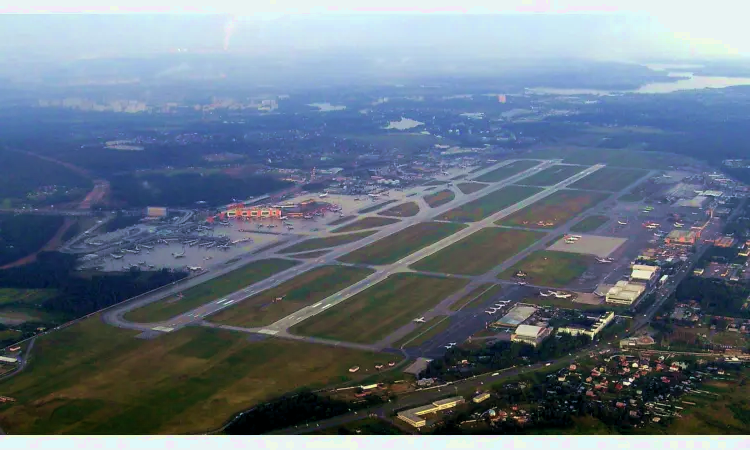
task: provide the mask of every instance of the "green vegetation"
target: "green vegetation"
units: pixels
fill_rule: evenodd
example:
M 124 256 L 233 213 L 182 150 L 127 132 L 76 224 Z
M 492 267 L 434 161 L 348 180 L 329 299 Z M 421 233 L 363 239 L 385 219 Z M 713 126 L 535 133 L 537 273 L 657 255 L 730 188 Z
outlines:
M 57 293 L 55 289 L 26 289 L 4 288 L 0 288 L 0 307 L 3 307 L 15 305 L 31 305 L 40 304 L 49 299 L 54 297 Z
M 521 186 L 506 186 L 496 191 L 444 213 L 438 218 L 442 220 L 464 222 L 476 222 L 488 217 L 541 191 L 541 188 Z
M 447 190 L 442 190 L 426 196 L 424 198 L 425 202 L 432 208 L 438 207 L 451 201 L 455 199 L 455 195 L 452 190 L 446 189 Z
M 610 166 L 643 169 L 663 169 L 674 165 L 676 154 L 653 151 L 642 151 L 623 148 L 619 149 L 612 149 L 593 147 L 564 147 L 556 146 L 552 148 L 533 151 L 532 156 L 537 158 L 552 159 L 563 158 L 564 163 L 590 165 L 600 163 Z
M 332 230 L 332 233 L 339 233 L 355 231 L 359 231 L 365 229 L 380 227 L 390 225 L 400 221 L 397 219 L 382 217 L 366 217 L 357 221 Z
M 342 266 L 323 266 L 301 274 L 275 287 L 257 294 L 218 313 L 210 318 L 211 322 L 247 327 L 264 326 L 275 322 L 305 307 L 320 301 L 361 280 L 372 274 L 373 270 Z
M 451 305 L 450 309 L 454 311 L 480 304 L 498 295 L 502 290 L 502 286 L 498 284 L 488 283 L 484 283 L 476 288 L 460 299 Z
M 747 388 L 747 368 L 729 380 L 715 380 L 707 381 L 700 389 L 718 395 L 700 394 L 692 394 L 684 396 L 684 400 L 696 404 L 692 405 L 682 404 L 685 408 L 681 413 L 682 417 L 670 423 L 665 432 L 671 435 L 745 435 L 750 434 L 750 395 Z
M 363 263 L 377 265 L 393 263 L 419 250 L 435 243 L 463 229 L 466 225 L 435 222 L 423 222 L 411 226 L 343 256 L 338 259 L 346 263 Z
M 292 255 L 293 258 L 298 259 L 314 259 L 324 255 L 330 252 L 330 250 L 320 250 L 316 251 L 308 252 Z
M 399 200 L 392 199 L 358 210 L 358 214 L 365 214 L 376 211 L 386 206 L 387 205 L 397 202 Z
M 407 202 L 388 209 L 382 212 L 378 213 L 379 215 L 395 217 L 412 217 L 419 213 L 419 206 L 414 202 Z
M 617 192 L 627 187 L 647 174 L 647 171 L 609 167 L 604 167 L 568 186 L 572 188 L 598 190 L 613 192 Z
M 358 217 L 354 215 L 351 215 L 347 216 L 341 217 L 327 224 L 327 225 L 331 226 L 335 226 L 340 225 L 353 219 Z
M 34 253 L 41 249 L 52 239 L 63 224 L 64 218 L 60 216 L 0 214 L 0 266 L 7 264 Z
M 750 289 L 741 283 L 728 283 L 721 280 L 690 276 L 682 281 L 678 286 L 675 292 L 675 296 L 678 301 L 687 301 L 694 300 L 699 303 L 704 314 L 720 316 L 750 318 L 750 310 L 742 307 L 750 295 Z
M 183 298 L 179 299 L 175 296 L 152 303 L 141 308 L 136 309 L 125 314 L 125 319 L 136 322 L 145 323 L 157 322 L 168 319 L 225 296 L 264 279 L 274 274 L 288 269 L 298 264 L 290 260 L 276 259 L 267 259 L 252 262 L 220 277 L 193 287 L 183 292 Z
M 541 238 L 545 234 L 538 232 L 512 229 L 490 228 L 484 228 L 432 254 L 412 265 L 413 270 L 468 275 L 481 275 L 495 267 Z
M 436 316 L 422 324 L 418 324 L 418 327 L 403 338 L 392 344 L 392 347 L 399 348 L 405 345 L 409 347 L 416 347 L 425 343 L 434 337 L 446 331 L 450 328 L 450 320 L 448 316 Z
M 520 180 L 518 184 L 533 186 L 551 186 L 561 182 L 586 169 L 585 167 L 575 166 L 552 166 L 528 177 Z
M 468 195 L 478 191 L 488 186 L 487 184 L 474 182 L 463 182 L 456 185 L 462 193 Z
M 593 231 L 597 229 L 601 226 L 609 221 L 611 219 L 607 216 L 596 215 L 592 216 L 589 216 L 579 222 L 571 227 L 571 231 L 584 233 Z
M 278 252 L 282 254 L 295 253 L 306 251 L 317 250 L 323 248 L 328 248 L 346 244 L 360 240 L 369 236 L 375 233 L 375 230 L 356 233 L 320 238 L 312 238 L 283 249 Z
M 375 343 L 400 327 L 409 323 L 416 316 L 433 307 L 449 295 L 467 285 L 467 280 L 425 276 L 407 273 L 397 273 L 327 310 L 304 321 L 289 330 L 295 334 L 359 343 Z
M 332 347 L 324 347 L 288 340 L 267 339 L 260 342 L 250 342 L 245 334 L 205 328 L 188 328 L 150 340 L 135 339 L 137 332 L 109 327 L 97 316 L 37 339 L 32 358 L 25 372 L 0 383 L 0 392 L 18 401 L 0 408 L 0 426 L 10 434 L 165 434 L 200 433 L 219 428 L 234 414 L 253 405 L 304 386 L 319 387 L 349 379 L 348 368 L 355 365 L 366 368 L 392 360 L 394 356 Z
M 533 228 L 552 228 L 562 225 L 579 214 L 606 199 L 608 195 L 603 193 L 566 190 L 560 190 L 496 222 L 499 225 Z
M 531 284 L 556 287 L 564 287 L 582 275 L 593 262 L 594 256 L 545 250 L 535 252 L 499 275 L 501 279 L 512 279 L 519 270 L 527 274 L 525 280 Z
M 486 173 L 475 178 L 475 181 L 492 183 L 493 182 L 498 182 L 517 174 L 529 169 L 539 164 L 539 161 L 523 160 L 519 160 Z

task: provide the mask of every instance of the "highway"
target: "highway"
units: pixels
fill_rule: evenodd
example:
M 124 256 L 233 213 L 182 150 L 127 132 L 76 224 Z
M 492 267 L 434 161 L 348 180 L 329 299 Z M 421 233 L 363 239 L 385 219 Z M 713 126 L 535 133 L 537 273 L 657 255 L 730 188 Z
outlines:
M 180 291 L 229 272 L 229 270 L 210 272 L 208 276 L 194 278 L 177 289 L 170 289 L 140 298 L 136 301 L 128 301 L 104 314 L 104 320 L 114 326 L 146 331 L 158 327 L 165 330 L 174 330 L 201 320 L 208 315 L 216 313 L 259 292 L 273 287 L 296 276 L 301 273 L 321 265 L 336 263 L 336 258 L 402 230 L 407 227 L 439 215 L 462 204 L 481 197 L 555 164 L 557 160 L 543 161 L 536 166 L 473 194 L 457 196 L 455 200 L 440 207 L 422 211 L 414 217 L 404 219 L 400 222 L 387 227 L 362 240 L 338 247 L 319 259 L 306 262 L 224 297 L 228 301 L 220 303 L 220 299 L 161 323 L 143 324 L 132 323 L 123 319 L 123 315 L 130 311 L 175 294 Z M 243 265 L 254 260 L 268 258 L 272 253 L 264 252 L 244 260 Z M 516 160 L 508 160 L 486 169 L 491 170 L 511 163 Z M 328 298 L 324 305 L 339 300 L 335 295 Z M 361 288 L 368 280 L 373 281 L 371 277 L 356 285 Z M 275 328 L 266 328 L 272 333 L 278 329 L 278 324 Z M 274 247 L 275 252 L 285 247 Z M 297 241 L 288 243 L 291 245 Z

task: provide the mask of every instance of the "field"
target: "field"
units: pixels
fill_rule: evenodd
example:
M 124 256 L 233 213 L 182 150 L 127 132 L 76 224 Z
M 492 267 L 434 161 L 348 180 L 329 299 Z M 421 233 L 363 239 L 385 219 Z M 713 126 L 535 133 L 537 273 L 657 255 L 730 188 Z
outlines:
M 580 232 L 582 233 L 591 232 L 597 229 L 601 226 L 609 221 L 611 219 L 607 216 L 596 215 L 592 216 L 589 216 L 579 222 L 571 227 L 570 230 L 574 232 Z
M 466 307 L 472 307 L 473 304 L 480 304 L 490 299 L 499 294 L 502 290 L 502 286 L 491 283 L 484 283 L 476 288 L 460 299 L 451 305 L 450 309 L 453 311 L 457 311 Z
M 358 211 L 359 214 L 364 214 L 376 211 L 386 206 L 386 205 L 394 203 L 398 201 L 399 200 L 391 199 L 380 203 L 369 206 L 359 210 Z
M 339 258 L 340 262 L 351 263 L 363 263 L 377 265 L 393 263 L 419 250 L 443 239 L 461 230 L 466 225 L 434 222 L 424 222 L 413 225 L 364 247 L 358 249 Z
M 0 393 L 19 400 L 9 406 L 0 407 L 0 426 L 9 434 L 178 434 L 208 431 L 220 427 L 231 416 L 258 403 L 305 386 L 320 387 L 349 380 L 348 368 L 354 365 L 366 368 L 393 360 L 393 356 L 270 338 L 259 342 L 250 342 L 245 334 L 197 327 L 185 329 L 150 340 L 134 339 L 137 332 L 109 327 L 96 316 L 41 338 L 36 343 L 30 364 L 22 374 L 0 383 Z
M 448 296 L 467 284 L 467 280 L 425 276 L 406 273 L 398 273 L 323 312 L 304 321 L 290 329 L 291 333 L 336 340 L 363 343 L 375 343 L 431 308 Z
M 493 182 L 498 182 L 536 166 L 541 162 L 538 161 L 520 160 L 493 170 L 475 178 L 475 181 L 492 183 Z
M 551 186 L 561 182 L 586 169 L 586 167 L 576 166 L 552 166 L 517 182 L 517 184 L 532 186 Z
M 398 219 L 382 217 L 366 217 L 357 221 L 332 230 L 331 233 L 338 233 L 356 231 L 384 226 L 399 222 Z
M 335 226 L 340 225 L 344 223 L 357 217 L 358 216 L 351 215 L 347 216 L 341 217 L 327 224 L 327 225 L 331 226 Z
M 318 257 L 322 256 L 330 252 L 330 250 L 320 250 L 316 251 L 313 251 L 304 253 L 300 253 L 293 255 L 293 258 L 300 259 L 314 259 Z
M 211 317 L 210 322 L 246 327 L 264 326 L 275 322 L 303 308 L 326 298 L 374 273 L 372 270 L 343 266 L 323 266 L 303 273 L 275 287 L 258 294 L 226 309 Z M 274 302 L 278 297 L 283 297 L 282 301 Z
M 346 244 L 360 240 L 375 233 L 377 231 L 372 230 L 370 231 L 320 238 L 315 238 L 309 239 L 281 250 L 278 252 L 284 254 L 291 253 L 295 253 L 333 247 Z
M 520 270 L 526 273 L 525 280 L 531 284 L 543 286 L 564 287 L 581 276 L 593 262 L 592 256 L 571 253 L 548 251 L 536 251 L 499 275 L 501 279 L 512 279 L 515 273 Z
M 412 217 L 419 213 L 419 206 L 414 202 L 407 202 L 388 209 L 382 212 L 378 213 L 379 215 L 395 217 Z
M 398 341 L 393 343 L 392 347 L 399 348 L 404 345 L 411 347 L 416 347 L 423 344 L 438 335 L 446 331 L 450 328 L 450 319 L 446 316 L 436 316 L 425 322 L 426 323 L 418 324 L 417 328 Z
M 496 191 L 465 204 L 449 211 L 439 217 L 440 220 L 456 221 L 461 222 L 474 222 L 479 221 L 492 215 L 541 191 L 541 189 L 533 187 L 517 186 L 506 186 Z
M 515 226 L 530 228 L 552 228 L 562 225 L 579 214 L 607 198 L 607 194 L 602 193 L 560 190 L 496 222 L 498 225 Z
M 266 259 L 252 262 L 229 273 L 191 288 L 183 292 L 183 298 L 179 300 L 173 297 L 155 302 L 125 314 L 125 319 L 136 322 L 148 323 L 166 320 L 234 292 L 240 289 L 262 280 L 274 274 L 295 266 L 297 263 L 292 261 L 279 259 Z
M 426 196 L 424 198 L 425 202 L 431 207 L 434 208 L 440 206 L 449 202 L 455 199 L 455 194 L 451 190 L 442 190 Z
M 55 296 L 57 291 L 53 289 L 26 289 L 0 288 L 0 307 L 11 305 L 20 305 L 31 306 L 42 303 L 44 301 Z
M 458 183 L 457 186 L 461 192 L 467 195 L 471 194 L 480 190 L 488 186 L 489 185 L 481 183 L 473 182 L 465 182 L 463 183 Z
M 570 185 L 571 188 L 617 192 L 627 187 L 648 173 L 644 171 L 629 169 L 609 167 L 604 167 Z
M 545 234 L 538 232 L 521 230 L 494 228 L 484 228 L 438 251 L 410 266 L 415 270 L 466 275 L 481 275 L 495 267 L 541 238 Z

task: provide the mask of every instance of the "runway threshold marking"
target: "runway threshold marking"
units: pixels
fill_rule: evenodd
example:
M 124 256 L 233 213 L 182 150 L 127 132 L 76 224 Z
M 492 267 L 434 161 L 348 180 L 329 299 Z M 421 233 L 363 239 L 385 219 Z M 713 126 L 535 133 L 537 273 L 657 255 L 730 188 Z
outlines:
M 258 331 L 258 332 L 262 334 L 273 335 L 275 335 L 279 332 L 275 330 L 266 329 L 262 329 Z

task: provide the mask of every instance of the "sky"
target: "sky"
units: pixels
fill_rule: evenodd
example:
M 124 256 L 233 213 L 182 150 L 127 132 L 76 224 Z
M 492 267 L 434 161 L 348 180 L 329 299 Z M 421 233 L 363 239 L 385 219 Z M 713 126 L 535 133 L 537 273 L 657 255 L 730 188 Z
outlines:
M 378 0 L 318 0 L 314 2 L 295 0 L 262 0 L 247 2 L 234 0 L 190 1 L 138 0 L 105 2 L 110 6 L 97 6 L 103 2 L 32 0 L 22 2 L 0 1 L 0 13 L 17 13 L 0 15 L 0 54 L 23 58 L 77 58 L 156 53 L 178 49 L 226 51 L 248 54 L 308 54 L 312 52 L 357 52 L 378 54 L 420 52 L 447 55 L 476 55 L 513 58 L 554 56 L 617 60 L 741 56 L 750 55 L 750 34 L 744 32 L 747 6 L 729 1 L 693 2 L 670 0 L 570 0 L 566 1 L 504 0 Z

